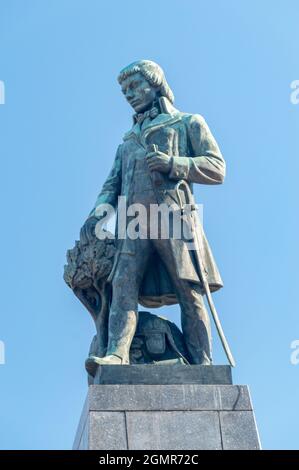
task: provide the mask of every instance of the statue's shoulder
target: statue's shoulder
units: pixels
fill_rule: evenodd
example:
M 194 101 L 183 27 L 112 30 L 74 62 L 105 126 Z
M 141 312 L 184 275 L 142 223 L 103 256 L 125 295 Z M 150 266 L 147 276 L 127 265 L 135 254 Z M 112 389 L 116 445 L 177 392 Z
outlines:
M 205 118 L 200 114 L 182 113 L 181 122 L 185 124 L 185 128 L 188 134 L 198 134 L 207 131 L 208 127 Z
M 204 117 L 199 114 L 195 114 L 183 112 L 176 108 L 174 106 L 166 97 L 161 97 L 159 100 L 160 107 L 162 112 L 164 116 L 168 115 L 170 119 L 176 119 L 176 118 L 186 124 L 192 124 L 192 122 L 204 123 Z
M 190 126 L 195 125 L 203 125 L 205 124 L 205 120 L 203 116 L 199 114 L 183 113 L 179 113 L 181 114 L 181 118 L 184 123 Z

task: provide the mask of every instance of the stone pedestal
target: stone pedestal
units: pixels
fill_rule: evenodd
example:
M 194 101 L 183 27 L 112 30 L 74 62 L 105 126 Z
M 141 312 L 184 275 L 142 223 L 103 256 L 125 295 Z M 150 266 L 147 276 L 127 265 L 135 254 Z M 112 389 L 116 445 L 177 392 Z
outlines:
M 238 449 L 260 449 L 260 444 L 248 387 L 244 385 L 232 385 L 230 366 L 165 365 L 133 365 L 131 366 L 101 366 L 95 380 L 96 384 L 90 386 L 74 443 L 74 449 L 113 450 L 171 450 Z

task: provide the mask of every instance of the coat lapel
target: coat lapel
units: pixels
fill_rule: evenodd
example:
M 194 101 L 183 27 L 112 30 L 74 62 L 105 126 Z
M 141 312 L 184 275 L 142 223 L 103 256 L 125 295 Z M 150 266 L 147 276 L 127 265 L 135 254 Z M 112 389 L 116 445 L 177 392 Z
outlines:
M 180 120 L 181 118 L 179 113 L 178 113 L 174 115 L 166 114 L 162 113 L 164 114 L 159 114 L 156 118 L 149 122 L 147 126 L 143 128 L 140 134 L 141 134 L 141 141 L 145 141 L 146 137 L 153 131 L 156 130 L 161 127 L 167 126 Z
M 140 126 L 137 122 L 136 124 L 134 124 L 132 128 L 127 132 L 125 134 L 123 138 L 124 142 L 132 137 L 139 137 L 141 131 Z

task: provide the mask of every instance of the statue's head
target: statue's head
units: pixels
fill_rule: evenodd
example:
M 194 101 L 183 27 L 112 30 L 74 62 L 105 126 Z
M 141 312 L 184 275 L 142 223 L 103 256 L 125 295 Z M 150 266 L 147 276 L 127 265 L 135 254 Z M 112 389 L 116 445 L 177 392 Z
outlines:
M 140 60 L 133 63 L 122 69 L 118 77 L 118 81 L 126 98 L 129 103 L 137 113 L 143 112 L 151 107 L 152 103 L 161 96 L 166 97 L 172 104 L 174 101 L 174 96 L 165 78 L 164 72 L 160 66 L 153 61 L 145 60 Z

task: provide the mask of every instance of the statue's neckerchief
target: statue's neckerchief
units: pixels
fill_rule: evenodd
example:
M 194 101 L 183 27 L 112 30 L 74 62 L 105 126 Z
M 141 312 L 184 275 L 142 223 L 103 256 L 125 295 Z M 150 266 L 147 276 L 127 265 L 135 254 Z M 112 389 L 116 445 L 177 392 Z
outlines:
M 141 125 L 146 118 L 154 119 L 155 118 L 160 114 L 160 108 L 158 104 L 158 103 L 155 102 L 151 108 L 151 109 L 146 111 L 143 113 L 136 113 L 134 116 L 134 121 L 140 124 L 138 125 Z

